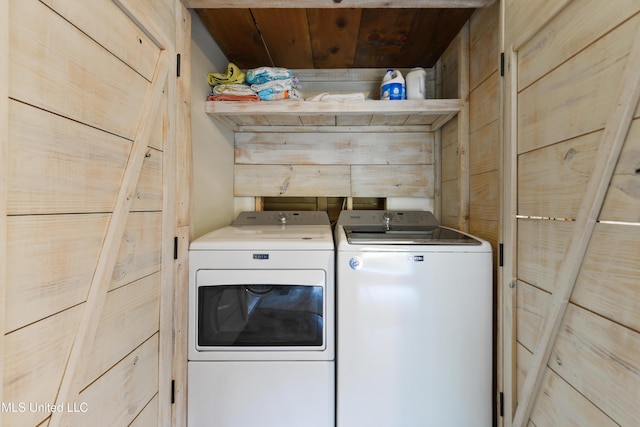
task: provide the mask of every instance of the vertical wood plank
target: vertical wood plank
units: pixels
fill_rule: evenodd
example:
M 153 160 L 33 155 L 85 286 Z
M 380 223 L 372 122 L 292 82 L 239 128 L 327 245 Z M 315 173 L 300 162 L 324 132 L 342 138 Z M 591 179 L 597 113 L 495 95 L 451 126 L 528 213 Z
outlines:
M 254 8 L 252 13 L 256 23 L 267 46 L 277 46 L 274 50 L 269 53 L 276 67 L 294 68 L 313 68 L 313 60 L 311 54 L 311 44 L 307 19 L 305 9 L 298 8 L 278 9 L 272 9 Z M 286 29 L 269 24 L 274 22 L 287 23 Z
M 165 94 L 162 101 L 162 111 L 165 118 L 165 137 L 163 162 L 163 192 L 165 196 L 163 200 L 162 273 L 160 296 L 160 330 L 159 335 L 158 394 L 160 402 L 171 402 L 171 383 L 173 378 L 174 334 L 174 292 L 175 268 L 173 255 L 174 251 L 174 240 L 177 235 L 176 200 L 177 170 L 176 153 L 179 136 L 177 132 L 177 107 L 176 78 L 168 78 L 165 87 Z M 165 427 L 171 426 L 172 416 L 172 406 L 167 404 L 159 404 L 158 425 Z M 176 51 L 171 47 L 167 52 L 170 56 L 170 70 L 176 69 Z
M 442 130 L 440 129 L 435 132 L 434 150 L 434 201 L 433 205 L 434 215 L 439 222 L 441 222 L 442 208 L 442 134 Z
M 467 22 L 460 33 L 459 61 L 458 59 L 459 84 L 458 91 L 462 104 L 458 117 L 458 192 L 460 200 L 459 211 L 459 221 L 458 228 L 463 231 L 468 232 L 469 228 L 470 201 L 469 172 L 469 139 L 470 127 L 469 84 L 469 22 Z
M 5 304 L 6 272 L 6 246 L 7 242 L 6 233 L 7 228 L 6 221 L 7 180 L 8 130 L 8 87 L 9 75 L 8 71 L 9 63 L 9 10 L 8 1 L 1 1 L 0 6 L 0 83 L 0 103 L 0 307 L 4 311 Z M 5 328 L 5 316 L 0 316 L 0 384 L 4 384 L 5 348 L 4 344 Z M 5 402 L 3 395 L 3 387 L 0 387 L 0 402 Z M 0 416 L 0 427 L 4 424 Z
M 640 28 L 634 39 L 621 83 L 620 92 L 617 96 L 615 105 L 607 121 L 602 142 L 598 151 L 597 160 L 586 190 L 584 199 L 576 219 L 572 236 L 555 284 L 552 303 L 545 319 L 543 333 L 536 347 L 530 371 L 527 375 L 514 420 L 515 426 L 523 426 L 528 422 L 543 379 L 544 369 L 549 359 L 574 287 L 610 183 L 618 159 L 621 152 L 640 98 L 640 75 L 637 71 L 640 67 Z
M 327 9 L 307 9 L 307 18 L 309 22 L 309 30 L 312 35 L 311 42 L 314 66 L 319 69 L 328 68 L 347 68 L 351 66 L 351 62 L 356 53 L 361 14 L 361 9 L 334 8 L 336 9 L 325 8 Z M 326 38 L 327 33 L 336 36 L 333 40 Z M 325 37 L 313 37 L 314 34 L 324 33 Z
M 181 55 L 180 75 L 177 79 L 176 93 L 177 101 L 176 140 L 177 145 L 176 156 L 177 177 L 176 210 L 177 226 L 185 226 L 189 224 L 190 192 L 190 182 L 192 173 L 191 166 L 191 157 L 192 153 L 191 142 L 191 40 L 191 15 L 181 2 L 176 2 L 176 21 L 176 52 Z
M 516 282 L 517 260 L 515 256 L 517 244 L 517 228 L 516 224 L 517 202 L 517 97 L 517 53 L 510 47 L 505 52 L 505 65 L 503 121 L 502 177 L 503 186 L 501 197 L 502 203 L 501 216 L 502 240 L 504 247 L 503 267 L 501 277 L 501 308 L 500 312 L 502 329 L 501 339 L 502 343 L 502 384 L 504 392 L 504 413 L 503 422 L 505 427 L 511 427 L 517 403 L 517 368 L 516 325 L 516 301 L 517 293 L 515 288 Z M 501 1 L 501 31 L 504 49 L 505 31 L 505 4 Z
M 274 66 L 257 29 L 250 8 L 233 8 L 231 9 L 196 9 L 199 18 L 217 42 L 221 50 L 225 52 L 230 52 L 227 59 L 232 62 L 243 62 L 247 64 L 247 68 L 254 68 L 264 66 Z M 224 34 L 236 34 L 232 44 Z M 242 49 L 235 49 L 239 45 Z M 218 70 L 225 72 L 227 70 Z
M 120 245 L 144 160 L 154 121 L 148 118 L 154 118 L 162 103 L 161 101 L 166 80 L 169 60 L 166 51 L 162 51 L 157 64 L 152 85 L 150 86 L 143 106 L 129 160 L 127 164 L 110 223 L 103 243 L 102 250 L 91 285 L 75 340 L 70 353 L 65 371 L 55 403 L 74 402 L 80 391 L 82 375 L 86 361 L 85 355 L 95 335 L 117 257 Z M 50 425 L 55 426 L 67 424 L 71 413 L 55 412 L 52 416 Z
M 173 268 L 174 287 L 173 302 L 173 341 L 173 358 L 174 402 L 171 421 L 174 427 L 186 427 L 187 423 L 187 336 L 188 314 L 188 251 L 190 230 L 191 180 L 192 171 L 191 118 L 191 37 L 191 15 L 181 2 L 176 2 L 176 50 L 182 55 L 181 72 L 176 84 L 177 111 L 176 124 L 176 146 L 175 159 L 177 170 L 175 194 L 176 204 L 176 236 L 178 240 L 178 257 Z
M 174 301 L 174 315 L 175 319 L 174 342 L 175 347 L 174 354 L 174 364 L 173 373 L 175 382 L 174 399 L 173 422 L 176 427 L 186 427 L 187 423 L 187 380 L 188 302 L 188 258 L 189 236 L 190 230 L 189 226 L 183 226 L 177 228 L 178 248 L 178 257 L 174 271 L 175 282 Z

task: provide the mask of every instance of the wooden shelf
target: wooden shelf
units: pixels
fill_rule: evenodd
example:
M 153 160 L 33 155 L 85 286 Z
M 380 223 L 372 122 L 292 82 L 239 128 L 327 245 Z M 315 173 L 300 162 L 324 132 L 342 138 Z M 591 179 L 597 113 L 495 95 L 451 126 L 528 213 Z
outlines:
M 234 131 L 261 132 L 347 132 L 351 131 L 370 132 L 415 132 L 434 131 L 440 128 L 460 111 L 462 103 L 460 99 L 434 99 L 428 100 L 379 101 L 373 100 L 348 102 L 342 101 L 264 101 L 256 102 L 206 101 L 205 112 L 212 115 Z

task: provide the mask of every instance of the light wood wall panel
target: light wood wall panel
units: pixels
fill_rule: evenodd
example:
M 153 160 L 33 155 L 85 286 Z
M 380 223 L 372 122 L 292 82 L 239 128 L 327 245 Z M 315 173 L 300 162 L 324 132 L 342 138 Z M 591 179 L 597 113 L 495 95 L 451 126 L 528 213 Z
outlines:
M 593 425 L 601 426 L 618 425 L 597 406 L 577 390 L 555 370 L 553 365 L 562 364 L 562 359 L 551 360 L 549 365 L 545 370 L 541 391 L 537 399 L 535 407 L 531 415 L 531 421 L 537 425 Z M 524 382 L 536 343 L 540 336 L 545 313 L 551 301 L 551 295 L 521 281 L 518 285 L 518 324 L 517 328 L 518 338 L 518 383 L 520 388 Z
M 640 226 L 601 223 L 596 226 L 596 230 L 594 234 L 574 291 L 571 297 L 571 301 L 619 324 L 640 332 L 640 291 L 638 290 L 640 274 Z
M 615 7 L 610 3 L 599 0 L 572 0 L 560 12 L 556 18 L 551 21 L 545 30 L 535 33 L 528 43 L 518 50 L 518 87 L 522 89 L 527 87 L 559 65 L 576 55 L 580 51 L 611 31 L 628 17 L 640 11 L 640 3 L 634 0 L 616 0 Z M 518 30 L 511 20 L 508 25 L 514 28 L 514 32 Z M 539 13 L 529 15 L 537 18 Z
M 487 172 L 499 170 L 500 164 L 500 124 L 499 119 L 491 122 L 471 133 L 470 138 L 470 175 L 475 175 Z
M 11 161 L 9 171 L 10 190 L 8 201 L 8 212 L 12 214 L 67 212 L 108 211 L 112 209 L 117 189 L 131 144 L 128 140 L 64 118 L 13 100 L 10 104 L 10 151 Z
M 517 228 L 518 238 L 517 254 L 518 278 L 547 291 L 552 292 L 554 280 L 561 265 L 573 228 L 573 222 L 567 221 L 549 221 L 533 219 L 519 219 Z
M 575 218 L 582 202 L 583 196 L 594 166 L 598 149 L 603 132 L 599 131 L 555 144 L 523 154 L 518 159 L 519 176 L 518 181 L 518 207 L 520 215 L 537 216 L 545 216 L 555 218 Z
M 350 166 L 335 166 L 321 165 L 317 166 L 305 165 L 234 165 L 234 195 L 239 196 L 289 196 L 293 197 L 300 196 L 341 196 L 350 194 Z
M 79 2 L 72 0 L 43 0 L 44 3 L 61 15 L 79 29 L 108 50 L 114 55 L 150 81 L 153 76 L 156 60 L 158 53 L 158 48 L 142 29 L 129 20 L 121 20 L 122 14 L 115 1 L 97 1 L 90 5 L 85 2 Z M 95 25 L 95 20 L 98 15 L 103 25 Z
M 434 132 L 379 133 L 342 132 L 328 133 L 268 133 L 236 132 L 235 137 L 234 191 L 236 196 L 276 196 L 295 197 L 299 196 L 334 197 L 434 197 Z
M 473 91 L 483 82 L 496 70 L 499 62 L 499 54 L 500 50 L 499 41 L 499 4 L 497 2 L 488 8 L 479 10 L 470 17 L 470 57 L 469 76 L 470 90 Z
M 103 213 L 78 217 L 74 215 L 36 216 L 22 216 L 10 217 L 9 239 L 7 243 L 9 258 L 6 318 L 7 331 L 11 331 L 82 302 L 86 299 L 89 284 L 99 255 L 99 251 L 109 218 Z M 160 246 L 161 226 L 159 213 L 137 213 L 132 215 L 125 231 L 112 280 L 112 289 L 139 279 L 160 269 Z M 29 271 L 28 276 L 23 273 Z
M 50 403 L 55 402 L 57 392 L 65 367 L 74 336 L 70 331 L 76 330 L 84 305 L 79 305 L 5 335 L 5 341 L 3 398 L 5 402 L 24 402 L 27 406 L 30 402 L 41 403 Z M 31 410 L 27 407 L 24 412 L 14 411 L 2 412 L 2 420 L 4 425 L 17 425 L 33 426 L 47 418 L 49 413 L 38 408 Z
M 139 100 L 143 98 L 149 82 L 124 63 L 39 1 L 13 1 L 10 8 L 11 18 L 11 43 L 12 59 L 9 70 L 11 83 L 8 96 L 27 103 L 133 140 L 138 118 L 142 112 Z M 104 114 L 115 111 L 119 114 Z
M 70 425 L 81 427 L 89 425 L 110 426 L 124 426 L 132 422 L 136 415 L 141 412 L 156 394 L 158 389 L 158 377 L 157 372 L 159 359 L 158 335 L 156 334 L 131 352 L 115 366 L 89 387 L 82 391 L 79 396 L 79 402 L 85 402 L 90 411 L 77 413 Z M 105 400 L 105 395 L 111 397 Z
M 457 159 L 458 155 L 457 151 L 458 131 L 457 118 L 454 118 L 442 128 L 442 142 L 441 165 L 441 178 L 443 182 L 458 179 L 458 163 Z
M 125 139 L 18 102 L 10 102 L 10 128 L 9 151 L 10 156 L 9 177 L 8 212 L 12 215 L 35 214 L 104 212 L 113 209 L 119 182 L 131 148 L 131 142 Z M 142 172 L 132 209 L 137 211 L 162 210 L 162 151 L 150 148 Z
M 640 395 L 640 360 L 637 356 L 640 352 L 640 334 L 625 327 L 577 306 L 570 304 L 548 365 L 564 378 L 576 389 L 620 425 L 634 425 L 640 418 L 640 407 L 637 400 Z
M 507 46 L 515 48 L 514 74 L 517 80 L 517 138 L 509 143 L 517 150 L 517 213 L 517 236 L 516 291 L 515 360 L 517 407 L 513 420 L 508 413 L 506 423 L 518 427 L 529 425 L 634 425 L 639 418 L 640 378 L 637 355 L 640 351 L 640 319 L 637 308 L 640 303 L 640 289 L 637 285 L 640 269 L 640 248 L 637 243 L 640 220 L 640 199 L 636 190 L 638 186 L 639 118 L 637 68 L 640 61 L 637 50 L 640 45 L 640 3 L 622 0 L 613 7 L 594 0 L 574 0 L 560 3 L 531 17 L 526 27 L 520 27 L 521 18 L 531 13 L 532 3 L 520 0 L 506 1 Z M 605 165 L 609 150 L 616 156 Z M 589 236 L 584 245 L 580 239 Z
M 529 151 L 602 129 L 614 104 L 614 98 L 618 92 L 621 76 L 625 68 L 629 52 L 640 19 L 640 15 L 618 27 L 564 63 L 560 64 L 547 75 L 522 91 L 518 98 L 518 153 Z M 536 65 L 533 57 L 531 64 Z
M 8 251 L 6 306 L 4 311 L 7 333 L 68 308 L 85 300 L 90 282 L 100 253 L 100 248 L 109 218 L 107 214 L 77 215 L 24 216 L 8 217 Z
M 145 341 L 159 330 L 160 277 L 160 273 L 155 273 L 128 285 L 109 292 L 107 297 L 96 337 L 91 350 L 88 354 L 89 361 L 83 377 L 83 385 L 87 386 L 123 358 L 140 343 Z
M 171 421 L 170 391 L 173 372 L 173 238 L 176 220 L 174 213 L 175 153 L 175 126 L 176 85 L 168 76 L 175 73 L 176 8 L 183 6 L 174 0 L 128 2 L 103 0 L 79 4 L 68 0 L 9 0 L 7 32 L 10 40 L 7 101 L 3 100 L 3 161 L 6 155 L 7 212 L 1 211 L 6 230 L 7 267 L 2 273 L 3 355 L 1 361 L 2 401 L 61 405 L 63 412 L 44 407 L 0 414 L 1 425 L 106 425 L 169 425 Z M 73 412 L 65 405 L 83 403 L 85 412 Z
M 491 171 L 489 172 L 473 175 L 470 177 L 470 206 L 471 218 L 493 221 L 497 221 L 499 213 L 499 196 L 500 184 L 498 171 Z M 495 240 L 497 236 L 486 236 Z
M 329 165 L 374 164 L 400 165 L 407 164 L 433 164 L 434 133 L 423 133 L 394 133 L 392 139 L 384 134 L 369 134 L 365 135 L 349 133 L 238 133 L 235 138 L 235 164 L 325 164 Z
M 498 3 L 485 10 L 480 10 L 470 18 L 470 83 L 471 89 L 469 97 L 470 104 L 469 131 L 469 222 L 470 226 L 469 231 L 491 242 L 494 254 L 494 261 L 498 261 L 500 189 L 501 189 L 499 167 L 500 149 L 499 114 L 501 110 L 500 103 L 498 59 L 499 55 L 498 35 L 499 12 Z M 497 262 L 494 266 L 494 277 L 497 270 Z
M 130 427 L 140 427 L 153 426 L 158 425 L 158 415 L 159 407 L 158 396 L 156 395 L 144 408 L 138 416 L 134 420 L 130 425 Z
M 456 228 L 466 223 L 469 231 L 493 243 L 495 252 L 498 244 L 499 190 L 499 113 L 500 109 L 498 83 L 499 42 L 499 8 L 497 3 L 490 7 L 477 10 L 470 18 L 468 46 L 458 46 L 460 40 L 454 41 L 442 57 L 442 84 L 444 96 L 457 96 L 463 88 L 462 83 L 468 79 L 469 124 L 465 126 L 458 122 L 460 117 L 452 120 L 442 128 L 441 176 L 442 194 L 442 224 Z M 468 78 L 461 77 L 460 51 L 468 51 Z M 469 143 L 467 148 L 460 144 L 461 137 L 460 132 L 466 132 Z M 461 218 L 464 212 L 468 212 L 468 218 Z
M 381 195 L 391 195 L 395 197 L 425 197 L 433 198 L 434 183 L 433 178 L 434 173 L 433 165 L 370 165 L 364 166 L 355 164 L 351 169 L 351 194 L 355 197 L 381 197 Z
M 6 306 L 5 293 L 7 280 L 6 273 L 7 257 L 7 211 L 6 207 L 7 203 L 8 171 L 9 112 L 8 84 L 0 84 L 0 307 Z M 0 3 L 0 81 L 8 82 L 9 54 L 9 5 L 7 1 Z M 5 351 L 4 338 L 6 329 L 4 316 L 0 316 L 0 384 L 4 384 L 5 377 L 3 368 Z M 0 387 L 0 402 L 5 402 L 3 391 L 4 387 Z
M 518 303 L 517 310 L 517 342 L 531 353 L 534 349 L 540 337 L 542 324 L 545 312 L 549 306 L 551 298 L 550 293 L 521 281 L 518 284 L 518 291 L 517 299 Z
M 625 146 L 618 161 L 615 172 L 600 215 L 600 220 L 640 223 L 640 119 L 636 118 L 633 123 L 629 132 Z M 636 110 L 636 117 L 640 116 L 639 112 Z
M 460 221 L 460 206 L 461 200 L 459 196 L 459 180 L 461 179 L 459 171 L 458 151 L 458 122 L 459 118 L 454 118 L 442 127 L 441 134 L 442 141 L 441 158 L 441 202 L 442 202 L 440 223 L 445 226 L 456 228 Z
M 498 84 L 499 78 L 496 63 L 490 62 L 489 64 L 491 72 L 485 81 L 482 82 L 471 91 L 469 96 L 470 104 L 469 132 L 472 134 L 488 124 L 497 122 L 499 113 L 498 90 Z M 497 51 L 489 52 L 490 53 L 497 56 Z M 472 139 L 471 143 L 475 144 Z
M 572 0 L 539 0 L 535 2 L 512 0 L 505 0 L 506 4 L 505 23 L 506 21 L 506 40 L 513 46 L 514 50 L 519 50 L 523 44 L 529 40 L 544 25 L 563 9 Z
M 614 427 L 618 425 L 594 404 L 577 391 L 567 382 L 551 369 L 546 369 L 541 392 L 538 398 L 536 407 L 531 416 L 531 423 L 536 426 L 585 426 Z
M 458 191 L 458 180 L 442 181 L 442 208 L 440 221 L 441 225 L 452 227 L 454 227 L 458 224 L 460 199 L 457 197 Z

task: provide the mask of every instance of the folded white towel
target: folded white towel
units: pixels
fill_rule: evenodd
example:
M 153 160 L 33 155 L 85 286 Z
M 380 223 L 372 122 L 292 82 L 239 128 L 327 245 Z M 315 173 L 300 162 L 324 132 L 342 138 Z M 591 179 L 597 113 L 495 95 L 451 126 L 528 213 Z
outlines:
M 255 95 L 255 92 L 251 88 L 251 87 L 245 84 L 220 84 L 213 87 L 212 92 L 215 95 L 231 94 L 234 95 Z
M 326 93 L 322 93 L 306 99 L 308 101 L 362 101 L 366 98 L 364 93 L 335 94 Z

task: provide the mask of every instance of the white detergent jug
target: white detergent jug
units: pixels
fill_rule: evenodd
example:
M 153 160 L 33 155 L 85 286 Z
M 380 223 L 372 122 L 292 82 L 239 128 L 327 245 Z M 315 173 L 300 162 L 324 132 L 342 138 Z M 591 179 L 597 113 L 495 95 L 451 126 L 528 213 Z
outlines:
M 426 99 L 426 71 L 420 67 L 416 67 L 411 70 L 407 75 L 406 82 L 406 89 L 407 99 L 414 100 Z
M 399 100 L 406 99 L 405 81 L 400 71 L 396 70 L 388 69 L 381 83 L 380 96 L 380 100 Z

